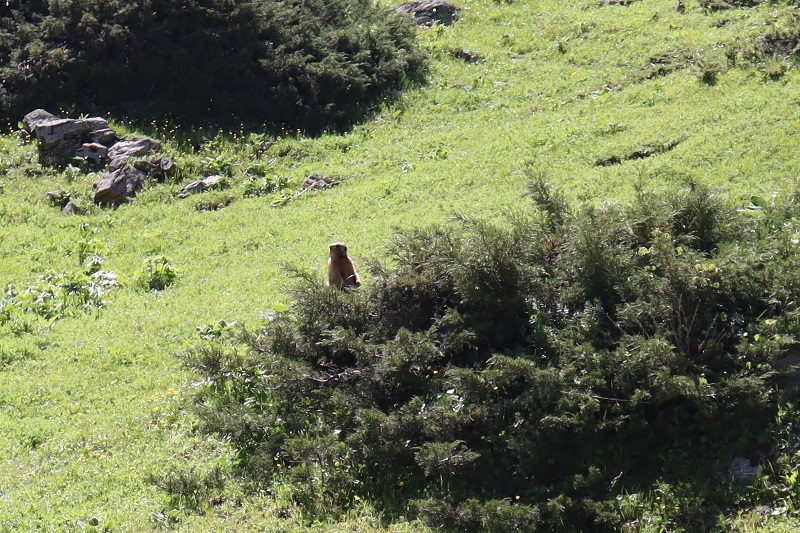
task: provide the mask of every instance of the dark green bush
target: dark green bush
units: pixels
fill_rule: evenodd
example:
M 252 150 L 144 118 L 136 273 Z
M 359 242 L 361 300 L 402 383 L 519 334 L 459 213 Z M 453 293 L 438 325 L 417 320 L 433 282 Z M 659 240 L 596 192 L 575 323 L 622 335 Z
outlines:
M 424 60 L 415 47 L 412 28 L 406 20 L 368 0 L 190 0 L 67 0 L 56 2 L 13 2 L 3 8 L 0 24 L 0 73 L 3 80 L 0 104 L 2 115 L 16 120 L 36 107 L 77 112 L 112 111 L 128 116 L 148 117 L 165 115 L 202 124 L 218 121 L 239 123 L 270 123 L 277 127 L 313 130 L 345 126 L 408 80 L 418 77 Z
M 313 274 L 297 273 L 291 312 L 276 315 L 257 331 L 245 333 L 238 348 L 213 343 L 187 354 L 184 360 L 210 383 L 199 392 L 198 405 L 209 430 L 225 435 L 240 449 L 242 470 L 263 482 L 290 481 L 299 502 L 317 514 L 346 509 L 357 495 L 391 512 L 416 514 L 435 526 L 464 531 L 613 531 L 649 510 L 620 506 L 630 494 L 680 488 L 680 512 L 662 518 L 674 526 L 698 532 L 711 528 L 721 507 L 731 506 L 738 489 L 727 484 L 725 471 L 733 456 L 762 453 L 769 444 L 767 427 L 777 412 L 773 367 L 794 344 L 800 325 L 797 303 L 800 292 L 797 197 L 770 206 L 760 200 L 748 209 L 734 210 L 697 184 L 664 197 L 641 191 L 633 205 L 569 208 L 563 198 L 539 179 L 529 189 L 538 208 L 497 225 L 463 219 L 448 226 L 399 234 L 391 245 L 392 267 L 372 264 L 373 277 L 355 292 L 327 289 Z

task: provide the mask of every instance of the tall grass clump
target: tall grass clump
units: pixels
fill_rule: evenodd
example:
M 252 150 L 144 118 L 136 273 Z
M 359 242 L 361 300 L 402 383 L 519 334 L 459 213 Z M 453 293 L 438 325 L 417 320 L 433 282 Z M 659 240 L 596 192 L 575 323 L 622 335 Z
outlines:
M 207 430 L 226 436 L 239 450 L 241 474 L 262 485 L 281 482 L 312 517 L 337 514 L 364 498 L 387 513 L 414 516 L 445 530 L 526 531 L 611 531 L 657 523 L 670 529 L 707 530 L 736 505 L 757 505 L 770 492 L 730 481 L 728 468 L 734 458 L 747 457 L 774 471 L 760 480 L 761 488 L 792 472 L 786 467 L 787 414 L 777 406 L 787 398 L 776 392 L 777 367 L 794 346 L 800 326 L 797 195 L 770 203 L 759 198 L 737 211 L 693 182 L 675 194 L 661 196 L 641 189 L 630 204 L 572 205 L 539 178 L 531 180 L 530 193 L 536 207 L 494 224 L 462 217 L 448 224 L 400 233 L 390 244 L 390 261 L 369 266 L 373 276 L 358 291 L 344 292 L 325 287 L 317 275 L 300 271 L 290 289 L 292 307 L 269 317 L 259 330 L 243 332 L 238 341 L 210 341 L 189 351 L 182 359 L 205 378 L 195 401 Z

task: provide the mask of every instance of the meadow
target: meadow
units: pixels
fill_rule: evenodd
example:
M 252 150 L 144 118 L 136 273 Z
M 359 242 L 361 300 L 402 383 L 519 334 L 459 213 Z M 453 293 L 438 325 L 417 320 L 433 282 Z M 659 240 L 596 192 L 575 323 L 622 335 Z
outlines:
M 367 259 L 387 260 L 386 247 L 397 231 L 444 222 L 459 214 L 497 221 L 532 204 L 526 193 L 530 175 L 543 176 L 576 203 L 602 204 L 629 201 L 637 188 L 662 193 L 690 182 L 703 183 L 736 207 L 782 197 L 795 188 L 800 169 L 800 87 L 795 58 L 761 53 L 764 37 L 800 28 L 790 1 L 716 10 L 692 0 L 678 13 L 675 0 L 644 0 L 625 2 L 463 0 L 461 19 L 450 27 L 419 28 L 418 41 L 431 57 L 427 83 L 405 87 L 350 130 L 309 137 L 300 132 L 202 129 L 155 119 L 147 125 L 107 116 L 118 131 L 157 138 L 178 167 L 178 176 L 162 184 L 151 184 L 133 201 L 114 210 L 91 205 L 92 185 L 101 172 L 77 166 L 41 166 L 35 144 L 23 138 L 12 123 L 0 140 L 0 305 L 0 531 L 135 531 L 169 529 L 184 531 L 424 531 L 423 524 L 397 519 L 390 523 L 367 503 L 334 522 L 313 522 L 283 495 L 284 487 L 255 488 L 233 476 L 236 452 L 226 441 L 204 432 L 190 405 L 200 378 L 180 365 L 179 355 L 216 330 L 255 326 L 276 309 L 291 310 L 289 266 L 324 275 L 328 242 L 345 241 L 366 285 L 370 283 Z M 742 531 L 791 531 L 795 509 L 784 509 L 771 518 L 746 508 L 719 527 Z M 175 195 L 182 185 L 211 173 L 225 176 L 225 187 L 180 200 Z M 68 189 L 86 213 L 64 216 L 44 198 L 52 189 Z M 87 259 L 96 256 L 97 269 L 116 275 L 99 296 L 89 295 Z M 299 193 L 306 177 L 316 172 L 338 183 L 334 188 Z M 200 479 L 204 501 L 188 506 L 175 495 L 191 492 Z M 147 282 L 160 275 L 169 279 L 162 290 L 150 290 Z

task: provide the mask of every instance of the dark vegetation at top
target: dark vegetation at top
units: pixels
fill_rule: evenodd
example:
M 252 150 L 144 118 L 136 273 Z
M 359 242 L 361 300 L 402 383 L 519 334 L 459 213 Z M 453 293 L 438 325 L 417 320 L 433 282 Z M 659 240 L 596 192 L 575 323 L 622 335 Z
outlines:
M 15 121 L 34 108 L 62 109 L 71 113 L 112 112 L 125 117 L 149 119 L 159 116 L 200 124 L 252 123 L 313 132 L 345 127 L 405 84 L 421 76 L 425 57 L 416 48 L 411 21 L 368 0 L 289 0 L 285 1 L 201 0 L 144 0 L 130 1 L 71 0 L 55 2 L 14 0 L 0 4 L 0 116 Z
M 705 188 L 690 182 L 682 191 L 660 197 L 640 188 L 633 204 L 573 208 L 540 178 L 533 178 L 529 190 L 537 207 L 497 225 L 469 219 L 398 235 L 391 246 L 391 265 L 371 264 L 372 281 L 349 293 L 325 288 L 315 274 L 300 271 L 291 292 L 293 309 L 271 317 L 260 330 L 200 345 L 184 357 L 187 364 L 208 379 L 196 402 L 208 430 L 224 435 L 239 448 L 242 473 L 263 484 L 284 480 L 310 514 L 348 508 L 356 498 L 366 499 L 390 513 L 415 514 L 433 526 L 462 531 L 615 531 L 654 519 L 644 500 L 664 502 L 657 514 L 667 530 L 707 531 L 738 505 L 755 505 L 765 493 L 730 482 L 727 467 L 736 456 L 771 465 L 772 487 L 787 502 L 799 495 L 779 483 L 791 471 L 800 442 L 792 429 L 770 429 L 785 398 L 777 392 L 775 367 L 792 348 L 800 329 L 800 259 L 797 194 L 771 204 L 758 197 L 746 209 L 734 210 Z

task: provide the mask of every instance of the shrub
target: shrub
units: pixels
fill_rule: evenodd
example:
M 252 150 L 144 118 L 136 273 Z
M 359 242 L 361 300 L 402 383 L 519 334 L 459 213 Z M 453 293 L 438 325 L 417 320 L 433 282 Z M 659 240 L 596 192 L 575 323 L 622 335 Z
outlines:
M 205 376 L 208 385 L 198 391 L 199 411 L 209 430 L 227 436 L 241 451 L 243 474 L 255 472 L 259 482 L 290 480 L 298 502 L 320 515 L 346 509 L 355 498 L 368 498 L 389 512 L 415 513 L 432 525 L 454 530 L 612 531 L 650 511 L 619 504 L 626 495 L 672 487 L 680 512 L 664 514 L 665 526 L 701 531 L 714 525 L 714 508 L 733 504 L 736 487 L 728 487 L 722 474 L 733 457 L 762 449 L 777 408 L 772 369 L 792 345 L 798 329 L 799 274 L 796 197 L 770 206 L 760 200 L 748 210 L 731 210 L 710 191 L 695 184 L 667 197 L 640 191 L 634 204 L 571 208 L 539 178 L 530 187 L 537 208 L 500 226 L 463 218 L 452 225 L 399 234 L 390 247 L 391 267 L 372 264 L 373 280 L 352 292 L 329 290 L 311 273 L 296 272 L 291 311 L 274 315 L 256 332 L 244 332 L 239 344 L 206 344 L 185 355 L 184 362 Z
M 318 130 L 346 125 L 384 96 L 420 74 L 424 57 L 415 48 L 411 23 L 367 0 L 299 0 L 254 2 L 242 0 L 144 0 L 130 1 L 68 0 L 56 2 L 10 2 L 0 17 L 0 69 L 4 82 L 0 102 L 2 116 L 16 119 L 35 107 L 64 108 L 78 112 L 106 110 L 142 117 L 165 115 L 206 125 L 209 121 L 270 123 L 277 127 Z

